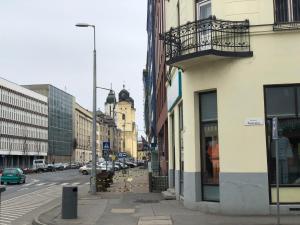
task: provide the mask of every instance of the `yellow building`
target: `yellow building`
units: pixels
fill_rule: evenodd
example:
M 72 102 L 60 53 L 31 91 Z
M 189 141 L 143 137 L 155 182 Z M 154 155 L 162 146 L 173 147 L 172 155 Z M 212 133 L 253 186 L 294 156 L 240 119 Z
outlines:
M 300 113 L 300 83 L 299 72 L 300 32 L 295 28 L 300 28 L 300 5 L 294 0 L 287 1 L 259 0 L 172 0 L 165 2 L 165 22 L 166 32 L 163 36 L 166 48 L 168 87 L 169 133 L 169 162 L 170 186 L 175 188 L 178 199 L 182 199 L 186 207 L 211 212 L 230 214 L 270 214 L 275 213 L 276 194 L 275 189 L 275 154 L 271 123 L 273 117 L 279 117 L 279 136 L 280 200 L 283 204 L 281 213 L 290 213 L 292 208 L 299 208 L 300 198 Z
M 119 96 L 119 100 L 116 104 L 115 109 L 115 117 L 117 126 L 121 131 L 121 135 L 122 143 L 121 150 L 128 153 L 131 157 L 137 158 L 137 132 L 135 120 L 135 116 L 136 110 L 134 107 L 134 101 L 130 96 L 129 92 L 124 88 L 124 89 L 120 91 Z

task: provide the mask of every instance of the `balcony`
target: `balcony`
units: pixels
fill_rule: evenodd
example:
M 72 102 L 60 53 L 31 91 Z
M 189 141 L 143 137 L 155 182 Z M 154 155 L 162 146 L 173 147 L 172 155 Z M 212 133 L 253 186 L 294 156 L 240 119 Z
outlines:
M 219 20 L 212 16 L 207 19 L 190 22 L 176 28 L 172 28 L 167 32 L 160 36 L 165 43 L 166 55 L 166 63 L 169 65 L 175 66 L 183 68 L 189 65 L 197 63 L 200 61 L 208 61 L 215 60 L 226 57 L 252 57 L 253 53 L 250 49 L 250 43 L 249 22 L 248 20 L 242 21 L 231 21 Z

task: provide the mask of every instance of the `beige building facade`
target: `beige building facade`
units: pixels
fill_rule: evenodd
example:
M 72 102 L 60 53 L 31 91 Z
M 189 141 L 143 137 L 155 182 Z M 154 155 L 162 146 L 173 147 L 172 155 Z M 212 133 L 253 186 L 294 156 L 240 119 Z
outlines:
M 92 119 L 93 117 L 92 112 L 84 108 L 77 103 L 75 105 L 75 130 L 74 128 L 75 133 L 76 147 L 73 153 L 72 160 L 76 162 L 86 163 L 92 160 Z M 98 158 L 102 156 L 102 141 L 107 139 L 107 126 L 99 121 L 97 122 L 96 141 L 96 154 Z
M 280 200 L 282 204 L 282 212 L 287 214 L 300 205 L 300 139 L 299 120 L 300 83 L 298 66 L 300 47 L 300 33 L 294 28 L 299 28 L 300 5 L 295 1 L 251 0 L 229 0 L 172 0 L 165 1 L 166 29 L 164 36 L 166 47 L 167 72 L 169 79 L 168 85 L 169 123 L 169 160 L 170 186 L 175 188 L 178 199 L 182 199 L 186 207 L 212 212 L 231 214 L 270 214 L 275 213 L 276 192 L 275 187 L 275 160 L 271 121 L 273 117 L 279 117 L 279 136 Z M 181 84 L 176 86 L 177 81 Z

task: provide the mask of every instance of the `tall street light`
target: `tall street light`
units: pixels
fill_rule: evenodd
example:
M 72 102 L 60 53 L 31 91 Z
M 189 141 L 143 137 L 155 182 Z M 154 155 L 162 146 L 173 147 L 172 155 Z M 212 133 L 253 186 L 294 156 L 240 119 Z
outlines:
M 79 23 L 75 25 L 78 27 L 92 27 L 94 32 L 94 40 L 93 59 L 93 121 L 92 140 L 92 166 L 90 184 L 90 190 L 91 194 L 95 195 L 96 193 L 96 106 L 96 86 L 97 88 L 96 81 L 97 76 L 96 71 L 96 38 L 95 25 L 88 24 L 84 23 Z

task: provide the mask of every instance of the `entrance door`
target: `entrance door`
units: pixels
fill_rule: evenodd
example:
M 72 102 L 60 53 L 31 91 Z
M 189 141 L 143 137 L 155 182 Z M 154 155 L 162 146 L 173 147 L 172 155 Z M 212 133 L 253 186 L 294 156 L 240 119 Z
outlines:
M 196 6 L 197 8 L 197 27 L 198 33 L 197 37 L 198 41 L 198 47 L 201 49 L 199 50 L 204 50 L 211 49 L 211 26 L 209 26 L 209 21 L 204 19 L 206 19 L 210 17 L 211 15 L 211 0 L 202 0 L 198 1 Z

